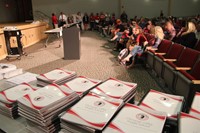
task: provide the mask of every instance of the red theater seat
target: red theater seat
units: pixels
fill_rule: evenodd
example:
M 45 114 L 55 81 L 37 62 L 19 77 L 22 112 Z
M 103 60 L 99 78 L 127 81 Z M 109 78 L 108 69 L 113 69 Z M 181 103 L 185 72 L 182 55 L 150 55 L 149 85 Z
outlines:
M 157 50 L 153 51 L 155 50 L 151 50 L 147 51 L 147 56 L 146 63 L 152 68 L 153 68 L 154 62 L 154 56 L 160 54 L 161 55 L 165 55 L 168 51 L 170 48 L 172 44 L 172 41 L 166 40 L 163 39 L 159 45 Z
M 168 61 L 164 62 L 163 67 L 163 78 L 168 87 L 174 91 L 173 88 L 174 88 L 173 85 L 177 75 L 177 71 L 180 70 L 191 70 L 199 57 L 200 53 L 197 51 L 189 48 L 185 48 L 187 49 L 183 50 L 182 54 L 181 54 L 179 59 L 175 62 L 172 62 Z
M 153 68 L 159 77 L 162 77 L 163 63 L 163 62 L 168 61 L 177 61 L 180 56 L 180 55 L 184 49 L 185 47 L 179 44 L 175 43 L 176 44 L 173 44 L 169 50 L 166 55 L 156 55 L 154 61 L 154 68 Z
M 177 95 L 181 95 L 184 96 L 185 100 L 185 103 L 186 111 L 189 111 L 189 109 L 191 106 L 193 98 L 195 94 L 195 92 L 200 92 L 200 59 L 194 66 L 190 73 L 187 72 L 182 70 L 177 73 L 177 79 L 176 79 L 174 87 L 175 87 L 175 92 Z

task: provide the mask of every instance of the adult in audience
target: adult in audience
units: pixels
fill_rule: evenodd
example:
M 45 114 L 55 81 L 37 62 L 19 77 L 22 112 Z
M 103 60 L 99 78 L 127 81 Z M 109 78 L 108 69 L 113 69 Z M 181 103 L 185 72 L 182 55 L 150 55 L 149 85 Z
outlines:
M 87 30 L 88 28 L 89 21 L 89 17 L 87 13 L 85 13 L 83 17 L 84 30 Z
M 74 23 L 74 18 L 70 13 L 67 18 L 67 23 L 70 24 Z
M 61 11 L 59 18 L 59 27 L 64 26 L 66 24 L 67 20 L 67 19 L 66 15 L 62 12 Z
M 53 28 L 58 28 L 58 21 L 56 16 L 53 12 L 52 15 L 52 22 Z
M 82 31 L 82 20 L 83 22 L 81 14 L 79 11 L 76 16 L 76 22 L 77 22 L 79 26 L 81 31 Z
M 120 19 L 121 19 L 123 23 L 128 21 L 128 16 L 125 11 L 123 11 L 120 17 Z
M 95 17 L 93 13 L 91 13 L 90 16 L 90 30 L 94 30 L 95 21 Z
M 164 38 L 168 40 L 175 41 L 173 40 L 176 35 L 176 31 L 173 25 L 172 21 L 168 20 L 165 24 L 165 31 L 166 29 L 165 37 Z
M 176 42 L 181 44 L 185 46 L 190 48 L 194 48 L 195 45 L 197 41 L 196 34 L 195 35 L 196 29 L 195 24 L 192 22 L 188 22 L 187 25 L 187 30 L 181 34 L 179 38 L 178 38 Z

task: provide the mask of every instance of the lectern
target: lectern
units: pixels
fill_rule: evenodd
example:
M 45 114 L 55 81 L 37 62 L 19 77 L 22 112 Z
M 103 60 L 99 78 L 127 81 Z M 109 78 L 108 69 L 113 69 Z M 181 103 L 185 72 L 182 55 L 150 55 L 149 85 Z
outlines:
M 63 39 L 64 55 L 64 60 L 73 60 L 80 59 L 80 29 L 75 26 L 70 26 L 72 27 L 63 28 Z

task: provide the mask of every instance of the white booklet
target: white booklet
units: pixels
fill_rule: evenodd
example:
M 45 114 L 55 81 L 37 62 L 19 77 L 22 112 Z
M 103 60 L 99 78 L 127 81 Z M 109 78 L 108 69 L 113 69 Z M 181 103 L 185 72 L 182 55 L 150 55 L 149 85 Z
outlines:
M 0 63 L 0 73 L 6 73 L 13 70 L 16 70 L 18 68 L 16 66 L 12 64 L 8 64 Z
M 35 88 L 34 88 L 30 85 L 26 83 L 22 83 L 22 84 L 16 86 L 3 91 L 0 91 L 0 101 L 4 102 L 5 103 L 11 104 L 17 101 L 18 98 L 23 97 L 23 96 L 32 92 L 36 90 Z
M 198 92 L 196 92 L 196 93 L 193 100 L 191 108 L 189 114 L 194 116 L 200 118 L 200 93 Z
M 150 90 L 148 94 L 145 97 L 141 103 L 140 106 L 142 106 L 150 108 L 154 110 L 162 112 L 167 114 L 167 116 L 171 117 L 176 119 L 179 112 L 181 112 L 183 103 L 183 97 L 181 96 L 172 95 L 168 94 L 153 90 Z
M 89 89 L 93 88 L 95 86 L 101 82 L 100 80 L 93 79 L 82 76 L 78 76 L 78 77 L 64 84 L 64 86 L 65 86 L 76 92 L 78 93 L 76 94 L 82 95 L 82 93 L 89 91 Z
M 59 86 L 55 84 L 51 84 L 49 85 L 44 87 L 35 91 L 35 92 L 29 94 L 19 99 L 18 100 L 19 103 L 25 106 L 34 110 L 38 111 L 38 114 L 41 111 L 51 107 L 52 105 L 56 105 L 57 104 L 63 100 L 67 99 L 68 97 L 75 93 L 75 92 L 71 90 L 64 86 Z
M 164 115 L 162 115 L 155 111 L 151 110 L 146 110 L 135 105 L 130 104 L 126 104 L 117 115 L 109 124 L 104 130 L 103 133 L 133 133 L 133 131 L 136 133 L 162 133 L 163 128 L 166 120 L 166 116 Z
M 36 80 L 36 76 L 38 75 L 33 73 L 27 72 L 26 73 L 16 76 L 7 80 L 7 82 L 11 82 L 15 84 L 20 84 L 25 82 L 26 83 Z
M 200 131 L 200 119 L 193 116 L 185 113 L 181 113 L 179 119 L 178 127 L 179 129 L 179 133 L 199 133 Z
M 62 80 L 70 77 L 76 74 L 74 71 L 65 70 L 60 68 L 58 68 L 56 69 L 44 74 L 40 74 L 38 77 L 37 75 L 37 79 L 40 80 L 45 81 L 50 83 L 54 83 L 60 80 Z
M 61 115 L 61 120 L 76 124 L 92 128 L 98 130 L 102 130 L 119 108 L 123 105 L 123 101 L 119 99 L 115 99 L 102 97 L 91 93 L 89 93 L 81 99 L 78 103 L 73 106 L 68 110 L 66 112 L 62 117 Z
M 102 93 L 103 93 L 112 98 L 115 98 L 120 99 L 124 97 L 134 90 L 137 86 L 137 84 L 135 83 L 125 82 L 117 79 L 111 78 L 110 78 L 103 83 L 96 87 L 94 88 L 96 89 Z M 97 90 L 96 93 L 98 93 Z M 95 91 L 94 92 L 95 94 Z

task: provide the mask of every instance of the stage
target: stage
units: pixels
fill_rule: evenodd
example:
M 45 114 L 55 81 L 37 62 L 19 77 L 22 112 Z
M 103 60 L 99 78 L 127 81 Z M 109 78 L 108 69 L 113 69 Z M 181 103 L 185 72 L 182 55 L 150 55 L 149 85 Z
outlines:
M 48 24 L 44 22 L 39 22 L 39 21 L 35 23 L 8 23 L 0 24 L 0 60 L 5 58 L 7 56 L 7 52 L 6 47 L 4 35 L 3 28 L 8 26 L 12 26 L 17 27 L 20 31 L 21 29 L 22 36 L 21 40 L 23 47 L 24 48 L 28 47 L 40 41 L 41 40 L 46 38 L 48 36 L 45 33 L 45 31 L 49 29 L 49 25 Z M 11 46 L 16 46 L 17 44 L 16 39 L 15 37 L 11 37 L 10 40 Z

